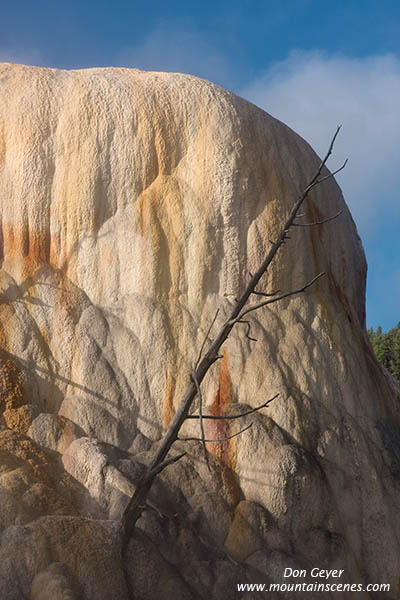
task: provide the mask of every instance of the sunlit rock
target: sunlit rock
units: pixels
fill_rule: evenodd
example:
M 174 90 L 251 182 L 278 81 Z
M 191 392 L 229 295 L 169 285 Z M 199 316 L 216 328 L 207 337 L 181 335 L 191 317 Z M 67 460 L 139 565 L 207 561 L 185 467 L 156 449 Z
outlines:
M 64 71 L 5 64 L 0 66 L 0 174 L 1 208 L 0 333 L 1 499 L 0 591 L 4 599 L 44 598 L 54 590 L 67 596 L 83 590 L 87 600 L 125 599 L 127 575 L 119 563 L 117 531 L 88 516 L 117 519 L 141 466 L 146 464 L 179 403 L 205 335 L 218 308 L 219 312 L 211 337 L 265 255 L 294 202 L 320 162 L 310 146 L 286 126 L 248 102 L 211 83 L 186 75 L 113 68 Z M 356 229 L 336 182 L 330 178 L 311 192 L 302 210 L 305 224 L 342 212 L 339 218 L 320 227 L 295 228 L 259 287 L 266 292 L 292 290 L 323 271 L 326 275 L 306 292 L 260 310 L 251 320 L 253 342 L 246 337 L 246 325 L 238 325 L 223 349 L 223 356 L 201 385 L 207 413 L 219 416 L 258 406 L 279 392 L 269 408 L 240 420 L 206 422 L 208 439 L 227 438 L 252 421 L 250 430 L 225 442 L 209 442 L 210 472 L 197 442 L 187 443 L 188 457 L 167 469 L 157 481 L 133 546 L 138 565 L 150 564 L 131 584 L 142 598 L 237 598 L 236 582 L 280 580 L 285 566 L 343 568 L 348 582 L 390 582 L 389 600 L 399 597 L 399 391 L 378 366 L 365 331 L 365 258 Z M 151 569 L 160 570 L 165 585 L 151 591 Z M 61 487 L 50 477 L 48 463 L 64 473 Z M 192 421 L 185 430 L 199 433 L 198 422 Z M 34 510 L 32 498 L 41 498 L 40 510 Z

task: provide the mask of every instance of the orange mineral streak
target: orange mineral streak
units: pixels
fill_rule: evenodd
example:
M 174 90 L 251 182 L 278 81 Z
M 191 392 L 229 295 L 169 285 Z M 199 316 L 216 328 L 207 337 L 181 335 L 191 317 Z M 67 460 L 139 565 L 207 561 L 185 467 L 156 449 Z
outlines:
M 210 407 L 211 414 L 215 416 L 220 416 L 224 414 L 224 407 L 228 404 L 232 403 L 232 399 L 231 380 L 229 370 L 229 362 L 227 353 L 225 350 L 220 363 L 219 382 L 218 390 Z M 231 466 L 231 459 L 233 440 L 219 443 L 209 443 L 208 445 L 210 452 L 220 459 L 223 463 Z M 230 434 L 230 426 L 229 421 L 219 420 L 212 420 L 208 426 L 208 430 L 207 437 L 215 439 L 228 437 Z
M 309 194 L 306 199 L 308 210 L 309 222 L 315 222 L 323 220 L 325 218 L 319 208 L 315 203 L 312 198 L 312 194 Z M 321 240 L 323 232 L 323 228 L 315 226 L 310 228 L 312 233 L 317 233 L 319 240 Z M 313 235 L 313 241 L 316 236 Z
M 233 438 L 222 442 L 214 443 L 208 443 L 207 448 L 221 466 L 221 473 L 223 482 L 226 487 L 233 504 L 237 504 L 241 498 L 241 492 L 237 482 L 235 473 L 237 450 L 237 439 Z M 210 407 L 211 414 L 215 416 L 224 416 L 227 405 L 233 403 L 231 378 L 229 368 L 229 360 L 227 351 L 224 349 L 220 365 L 218 390 Z M 231 431 L 231 420 L 207 420 L 206 437 L 210 439 L 226 438 L 234 433 L 234 430 Z
M 30 276 L 41 264 L 50 262 L 50 255 L 51 237 L 49 232 L 41 232 L 32 230 L 25 226 L 15 226 L 14 224 L 2 222 L 1 227 L 1 242 L 0 255 L 4 265 L 14 274 L 16 270 L 19 276 Z
M 62 249 L 59 235 L 51 236 L 51 241 L 49 251 L 49 263 L 56 268 L 63 269 L 65 272 L 66 262 L 66 258 L 67 258 L 65 250 Z

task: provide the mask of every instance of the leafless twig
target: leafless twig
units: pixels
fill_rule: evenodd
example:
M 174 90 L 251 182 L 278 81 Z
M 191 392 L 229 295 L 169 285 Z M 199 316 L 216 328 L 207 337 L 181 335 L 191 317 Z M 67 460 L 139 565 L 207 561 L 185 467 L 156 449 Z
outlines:
M 251 341 L 257 342 L 257 339 L 250 336 L 251 330 L 251 325 L 250 321 L 241 319 L 236 322 L 241 323 L 248 325 L 247 326 L 246 335 L 247 339 L 248 339 Z
M 161 472 L 168 466 L 175 463 L 176 462 L 186 455 L 186 452 L 183 452 L 179 454 L 171 457 L 170 458 L 165 460 L 161 463 L 160 463 L 155 467 L 148 473 L 148 477 L 153 477 L 160 473 Z
M 244 418 L 243 417 L 253 413 L 261 411 L 263 408 L 267 408 L 270 403 L 279 396 L 279 392 L 263 404 L 251 409 L 237 415 L 223 415 L 219 416 L 213 415 L 205 415 L 203 414 L 202 418 L 205 419 L 226 420 L 233 419 Z M 199 415 L 189 415 L 186 419 L 199 419 Z
M 203 401 L 199 382 L 197 381 L 195 372 L 193 371 L 191 375 L 192 379 L 196 385 L 197 393 L 199 400 L 199 416 L 201 433 L 201 437 L 204 453 L 204 457 L 209 471 L 211 466 L 209 465 L 207 449 L 205 443 L 205 435 L 203 419 Z
M 293 223 L 293 226 L 298 227 L 311 227 L 317 225 L 321 225 L 333 220 L 337 218 L 341 215 L 343 211 L 341 209 L 339 212 L 332 216 L 324 219 L 322 220 L 316 221 L 309 223 Z
M 279 289 L 275 291 L 270 293 L 263 292 L 255 290 L 252 293 L 252 294 L 262 296 L 268 297 L 272 297 L 279 293 L 281 290 L 279 290 Z
M 203 340 L 197 359 L 195 365 L 195 369 L 197 369 L 199 363 L 206 343 L 209 338 L 209 335 L 216 320 L 220 309 L 218 308 L 211 323 Z
M 333 177 L 345 168 L 348 162 L 348 159 L 346 159 L 342 165 L 339 168 L 320 179 L 315 182 L 315 185 L 321 184 L 323 182 Z
M 252 427 L 253 423 L 250 423 L 250 424 L 238 432 L 229 436 L 223 438 L 213 439 L 207 439 L 203 440 L 207 443 L 210 443 L 227 441 L 243 433 L 251 427 Z M 178 437 L 177 439 L 180 441 L 204 441 L 200 438 L 196 437 Z
M 275 298 L 270 299 L 251 306 L 242 312 L 236 320 L 235 322 L 239 323 L 242 322 L 242 317 L 249 313 L 259 309 L 265 306 L 279 301 L 290 296 L 303 292 L 311 286 L 320 278 L 326 274 L 322 271 L 310 281 L 298 289 L 292 290 L 281 295 Z

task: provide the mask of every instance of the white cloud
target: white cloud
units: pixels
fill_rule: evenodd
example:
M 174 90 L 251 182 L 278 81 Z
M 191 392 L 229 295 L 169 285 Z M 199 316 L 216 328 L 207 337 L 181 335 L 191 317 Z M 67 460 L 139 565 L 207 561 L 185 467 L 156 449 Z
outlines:
M 216 43 L 210 37 L 198 31 L 189 23 L 183 21 L 172 24 L 167 22 L 159 22 L 141 44 L 124 49 L 116 56 L 115 64 L 147 70 L 189 73 L 212 81 L 221 85 L 229 87 L 234 79 L 234 70 Z
M 331 170 L 348 156 L 349 164 L 338 179 L 363 238 L 371 238 L 377 235 L 385 219 L 400 219 L 400 209 L 398 179 L 398 163 L 400 136 L 400 60 L 393 55 L 373 56 L 361 59 L 327 55 L 323 53 L 293 51 L 286 60 L 276 63 L 257 80 L 241 90 L 241 94 L 290 126 L 307 140 L 321 156 L 324 152 L 338 123 L 344 125 L 329 164 Z

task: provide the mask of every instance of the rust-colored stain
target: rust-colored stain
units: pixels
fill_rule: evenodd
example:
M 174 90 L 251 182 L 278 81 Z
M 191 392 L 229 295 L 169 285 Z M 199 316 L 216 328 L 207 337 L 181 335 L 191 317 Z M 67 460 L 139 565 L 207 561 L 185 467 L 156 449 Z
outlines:
M 3 259 L 17 259 L 22 263 L 24 272 L 31 273 L 40 265 L 50 261 L 50 232 L 41 232 L 35 231 L 26 227 L 18 227 L 2 222 L 2 250 L 1 254 Z
M 348 299 L 346 295 L 341 287 L 338 283 L 330 270 L 327 273 L 328 278 L 332 288 L 334 289 L 336 295 L 343 307 L 348 319 L 351 324 L 352 322 L 352 313 L 350 304 Z
M 141 236 L 145 237 L 148 232 L 148 229 L 152 230 L 152 225 L 154 225 L 154 203 L 160 200 L 160 184 L 157 178 L 156 172 L 152 177 L 148 184 L 138 197 L 137 202 L 137 209 L 139 213 L 139 231 Z
M 168 371 L 166 381 L 166 388 L 164 396 L 163 405 L 163 425 L 164 429 L 168 428 L 173 417 L 175 412 L 173 405 L 173 399 L 174 393 L 175 383 L 170 371 Z
M 60 241 L 58 235 L 54 235 L 51 239 L 49 250 L 49 263 L 57 268 L 61 266 L 65 261 L 65 257 L 61 247 Z
M 223 481 L 227 489 L 233 504 L 237 504 L 241 500 L 242 496 L 236 477 L 235 472 L 237 452 L 237 440 L 234 438 L 226 441 L 207 444 L 207 448 L 221 466 L 221 472 Z M 225 412 L 226 405 L 233 403 L 231 375 L 230 374 L 228 353 L 224 349 L 220 365 L 218 390 L 210 407 L 211 413 L 215 416 L 222 416 Z M 232 434 L 231 429 L 231 420 L 207 420 L 206 437 L 210 439 L 226 438 Z
M 29 277 L 41 266 L 47 264 L 65 272 L 71 259 L 79 248 L 79 241 L 76 240 L 68 250 L 67 243 L 61 236 L 60 232 L 52 234 L 48 231 L 35 230 L 27 226 L 16 226 L 11 223 L 2 222 L 0 234 L 0 260 L 13 263 L 19 266 L 19 271 L 22 276 Z
M 323 220 L 325 218 L 319 208 L 315 203 L 312 198 L 312 194 L 309 193 L 306 199 L 308 210 L 310 222 L 314 222 Z M 312 233 L 317 233 L 321 241 L 323 231 L 323 227 L 313 227 L 315 228 L 310 228 Z

